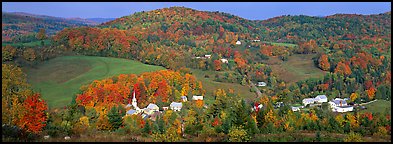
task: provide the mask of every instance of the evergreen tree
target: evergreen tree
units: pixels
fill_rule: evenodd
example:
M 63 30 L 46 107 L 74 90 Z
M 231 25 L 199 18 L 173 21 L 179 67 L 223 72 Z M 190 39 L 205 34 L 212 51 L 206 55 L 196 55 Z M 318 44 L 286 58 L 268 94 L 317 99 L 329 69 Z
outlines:
M 145 134 L 150 134 L 151 130 L 151 127 L 150 122 L 148 119 L 147 121 L 144 122 L 146 122 L 143 128 L 142 132 Z
M 107 116 L 108 116 L 108 119 L 110 123 L 113 127 L 115 130 L 119 128 L 122 124 L 123 123 L 121 114 L 119 112 L 117 107 L 112 107 Z

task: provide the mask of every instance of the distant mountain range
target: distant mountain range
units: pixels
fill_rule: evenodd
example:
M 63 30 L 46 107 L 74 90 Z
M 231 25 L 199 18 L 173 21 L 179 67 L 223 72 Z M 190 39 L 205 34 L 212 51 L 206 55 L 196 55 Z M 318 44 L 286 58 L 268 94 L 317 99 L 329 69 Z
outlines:
M 80 18 L 66 18 L 56 17 L 44 15 L 40 15 L 22 12 L 6 12 L 2 11 L 2 41 L 9 41 L 14 37 L 19 35 L 23 35 L 31 33 L 38 32 L 42 28 L 46 29 L 46 34 L 51 35 L 65 28 L 68 28 L 84 26 L 93 26 L 98 25 L 104 22 L 110 21 L 116 18 L 90 18 L 86 19 Z
M 78 18 L 80 17 L 72 18 L 68 18 L 56 17 L 44 15 L 33 14 L 24 12 L 1 12 L 4 13 L 15 15 L 26 16 L 38 18 L 49 19 L 67 20 L 71 21 L 71 22 L 87 24 L 88 25 L 96 25 L 116 19 L 117 18 Z
M 97 22 L 95 23 L 101 24 L 99 23 L 103 23 L 117 19 L 115 18 L 87 18 L 87 20 Z

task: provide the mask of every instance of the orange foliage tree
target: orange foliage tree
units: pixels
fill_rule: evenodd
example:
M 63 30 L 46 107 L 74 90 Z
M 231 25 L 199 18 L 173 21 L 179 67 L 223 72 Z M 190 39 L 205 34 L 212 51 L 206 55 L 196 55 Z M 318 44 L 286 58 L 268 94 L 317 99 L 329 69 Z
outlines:
M 143 73 L 139 76 L 134 74 L 124 75 L 120 75 L 116 77 L 111 78 L 98 81 L 98 79 L 89 85 L 81 88 L 83 93 L 77 95 L 76 101 L 79 105 L 86 106 L 100 106 L 109 109 L 114 106 L 131 102 L 133 96 L 133 92 L 135 92 L 135 96 L 138 101 L 138 106 L 142 107 L 147 106 L 148 103 L 154 103 L 158 101 L 167 102 L 176 99 L 173 91 L 181 91 L 185 94 L 189 93 L 189 89 L 192 93 L 204 94 L 201 84 L 194 76 L 187 74 L 183 75 L 179 72 L 165 70 L 160 71 Z M 197 89 L 197 91 L 192 91 L 190 90 Z
M 352 72 L 349 66 L 346 64 L 342 62 L 339 62 L 336 67 L 335 72 L 336 73 L 342 74 L 345 75 L 350 75 Z
M 33 95 L 28 97 L 27 98 L 23 103 L 23 105 L 26 110 L 26 112 L 24 116 L 20 119 L 19 124 L 20 127 L 25 129 L 28 131 L 35 133 L 37 133 L 41 131 L 44 126 L 45 128 L 46 124 L 44 123 L 47 119 L 47 117 L 45 111 L 47 110 L 47 106 L 45 101 L 40 99 L 40 94 L 37 93 Z
M 319 66 L 322 70 L 327 71 L 330 69 L 330 65 L 328 61 L 328 58 L 326 54 L 322 54 L 319 60 Z
M 366 90 L 367 95 L 370 101 L 371 100 L 374 98 L 375 94 L 376 91 L 374 87 L 369 88 L 371 89 Z

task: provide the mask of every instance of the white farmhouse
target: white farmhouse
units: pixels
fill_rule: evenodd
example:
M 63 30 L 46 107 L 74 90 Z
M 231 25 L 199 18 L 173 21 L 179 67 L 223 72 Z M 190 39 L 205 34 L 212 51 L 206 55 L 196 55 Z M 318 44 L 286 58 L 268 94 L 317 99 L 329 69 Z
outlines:
M 313 101 L 320 103 L 328 102 L 328 100 L 326 96 L 327 95 L 319 95 L 313 99 L 315 100 Z
M 291 108 L 293 112 L 298 111 L 300 111 L 300 108 L 298 107 L 291 107 Z
M 187 101 L 187 97 L 185 96 L 181 96 L 182 101 L 185 102 Z
M 192 100 L 203 100 L 203 96 L 198 96 L 194 95 L 192 98 Z
M 305 98 L 307 99 L 303 99 L 302 102 L 306 107 L 309 103 L 310 104 L 314 103 L 314 98 Z
M 258 81 L 257 86 L 262 87 L 268 85 L 264 82 L 259 82 Z
M 223 63 L 228 63 L 228 60 L 223 58 L 224 59 L 221 59 L 219 60 Z
M 174 102 L 173 101 L 170 105 L 170 108 L 175 111 L 180 111 L 182 107 L 182 103 Z
M 211 58 L 211 55 L 204 55 L 205 58 Z
M 154 111 L 159 111 L 159 107 L 155 104 L 150 103 L 147 107 L 147 109 Z
M 241 43 L 242 42 L 238 41 L 237 40 L 236 45 L 241 45 Z
M 330 106 L 333 107 L 338 107 L 347 106 L 347 102 L 344 100 L 339 99 L 335 99 L 335 100 L 329 102 Z
M 347 105 L 347 102 L 343 99 L 336 98 L 335 100 L 329 102 L 330 106 L 331 107 L 333 112 L 344 112 L 353 111 L 353 106 L 351 106 Z
M 353 106 L 342 106 L 340 107 L 336 107 L 332 108 L 332 111 L 335 112 L 339 112 L 343 113 L 344 112 L 348 112 L 353 111 Z

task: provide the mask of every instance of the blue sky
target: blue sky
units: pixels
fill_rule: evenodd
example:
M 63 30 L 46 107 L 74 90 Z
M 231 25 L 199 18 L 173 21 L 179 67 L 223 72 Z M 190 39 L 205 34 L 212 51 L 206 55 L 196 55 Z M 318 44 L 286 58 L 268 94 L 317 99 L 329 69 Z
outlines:
M 22 12 L 68 18 L 74 17 L 87 18 L 94 18 L 98 17 L 105 18 L 116 18 L 132 14 L 135 12 L 146 11 L 174 6 L 182 6 L 205 11 L 218 11 L 233 14 L 251 20 L 262 20 L 282 15 L 297 15 L 320 16 L 332 15 L 337 13 L 356 14 L 377 14 L 391 11 L 391 2 L 210 2 L 131 2 L 54 2 L 2 2 L 2 10 L 6 12 Z

